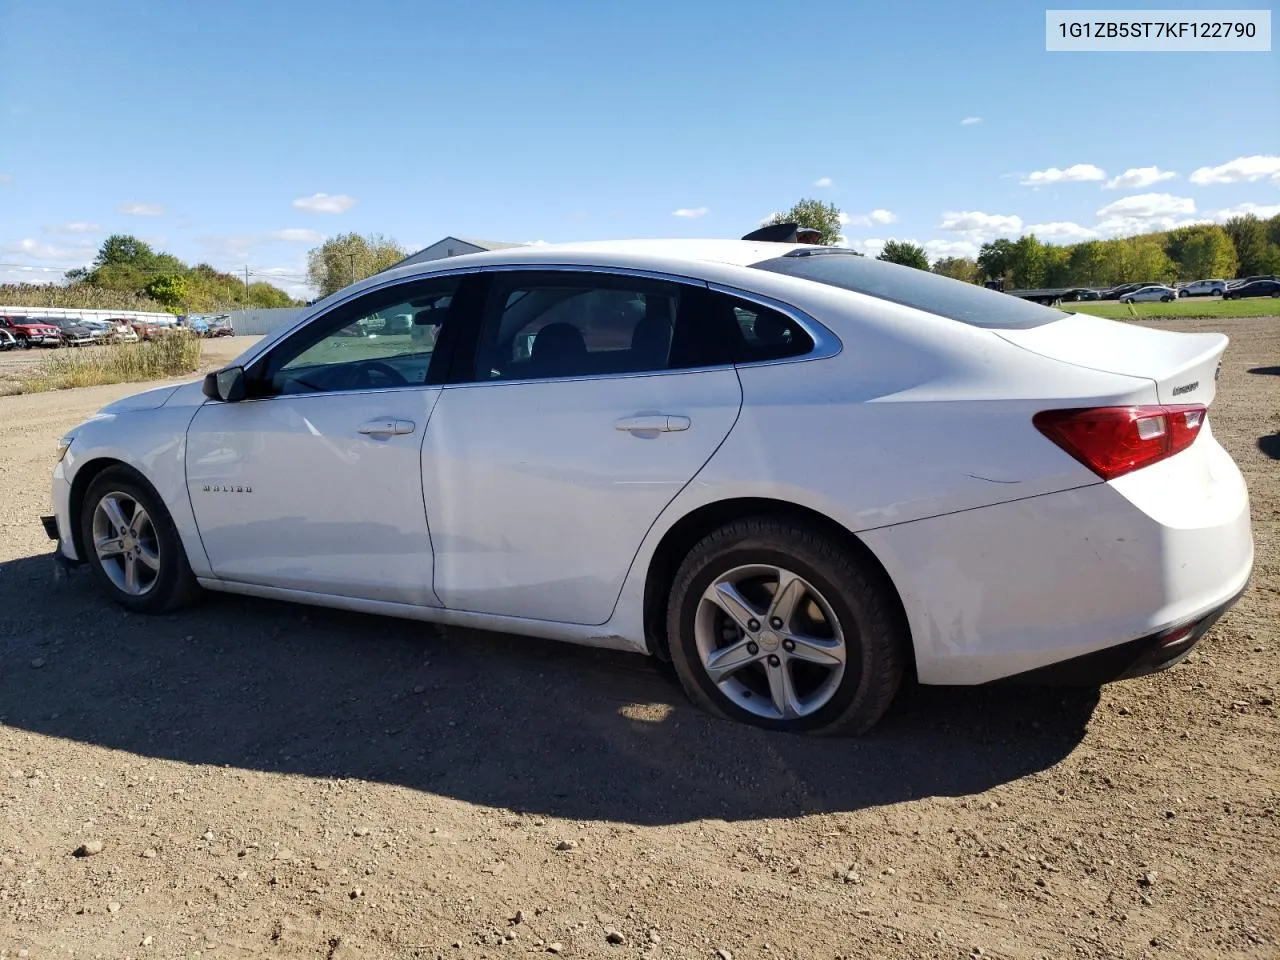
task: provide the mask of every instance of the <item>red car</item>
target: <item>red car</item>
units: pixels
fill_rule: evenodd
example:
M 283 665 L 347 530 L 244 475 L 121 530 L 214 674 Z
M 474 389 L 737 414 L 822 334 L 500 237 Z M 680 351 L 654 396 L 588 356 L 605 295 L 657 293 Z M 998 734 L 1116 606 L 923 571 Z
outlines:
M 63 335 L 59 327 L 42 321 L 38 318 L 23 316 L 2 316 L 0 320 L 0 329 L 5 329 L 12 335 L 21 349 L 27 349 L 33 346 L 57 347 L 62 345 Z

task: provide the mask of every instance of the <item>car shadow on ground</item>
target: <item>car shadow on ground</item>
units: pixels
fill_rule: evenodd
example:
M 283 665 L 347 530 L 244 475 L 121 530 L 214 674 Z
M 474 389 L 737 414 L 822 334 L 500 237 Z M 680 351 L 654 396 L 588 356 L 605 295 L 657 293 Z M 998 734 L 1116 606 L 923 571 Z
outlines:
M 853 810 L 931 796 L 969 796 L 1059 763 L 1079 743 L 1098 700 L 1098 691 L 1052 691 L 1012 688 L 913 688 L 874 732 L 861 738 L 828 739 L 774 734 L 707 716 L 688 704 L 673 678 L 652 659 L 541 641 L 228 596 L 213 596 L 180 614 L 156 618 L 130 615 L 105 600 L 85 568 L 55 583 L 49 557 L 32 557 L 0 566 L 0 722 L 14 728 L 152 757 L 328 778 L 355 778 L 397 784 L 474 803 L 563 817 L 602 819 L 646 825 L 716 818 L 731 820 Z
M 1261 375 L 1269 375 L 1280 376 L 1280 366 L 1265 366 L 1252 368 L 1247 373 Z
M 1257 442 L 1258 449 L 1265 455 L 1274 460 L 1280 460 L 1280 433 L 1261 436 Z

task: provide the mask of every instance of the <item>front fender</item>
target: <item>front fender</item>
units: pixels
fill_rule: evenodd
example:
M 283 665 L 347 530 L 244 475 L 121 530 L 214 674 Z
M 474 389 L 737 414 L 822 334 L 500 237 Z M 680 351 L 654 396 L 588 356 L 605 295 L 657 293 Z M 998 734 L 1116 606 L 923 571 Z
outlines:
M 79 502 L 92 477 L 113 462 L 127 465 L 144 477 L 161 497 L 174 522 L 196 576 L 211 576 L 211 568 L 199 535 L 186 482 L 186 432 L 198 406 L 184 404 L 142 408 L 107 408 L 72 431 L 72 441 L 54 476 L 54 500 L 64 552 L 83 560 L 77 541 Z

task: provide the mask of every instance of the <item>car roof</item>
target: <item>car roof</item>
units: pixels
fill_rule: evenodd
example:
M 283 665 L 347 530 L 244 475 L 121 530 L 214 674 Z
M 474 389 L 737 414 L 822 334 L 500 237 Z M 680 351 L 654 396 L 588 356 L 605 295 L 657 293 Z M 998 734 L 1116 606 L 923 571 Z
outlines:
M 736 266 L 746 266 L 782 255 L 792 250 L 814 250 L 814 245 L 719 239 L 633 239 L 532 245 L 463 255 L 411 265 L 402 269 L 425 268 L 422 272 L 432 272 L 437 269 L 497 263 L 551 263 L 561 259 L 567 262 L 630 265 L 643 258 L 652 258 L 656 261 L 682 261 L 715 263 Z

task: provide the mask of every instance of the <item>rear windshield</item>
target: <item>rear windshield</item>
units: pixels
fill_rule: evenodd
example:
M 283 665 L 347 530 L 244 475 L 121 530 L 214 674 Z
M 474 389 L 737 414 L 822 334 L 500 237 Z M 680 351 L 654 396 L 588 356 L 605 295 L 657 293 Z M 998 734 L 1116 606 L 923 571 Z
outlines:
M 967 324 L 985 328 L 1030 328 L 1063 319 L 1067 314 L 1023 299 L 915 268 L 880 261 L 846 252 L 819 248 L 812 251 L 802 251 L 752 264 L 756 268 L 841 288 L 922 310 Z

